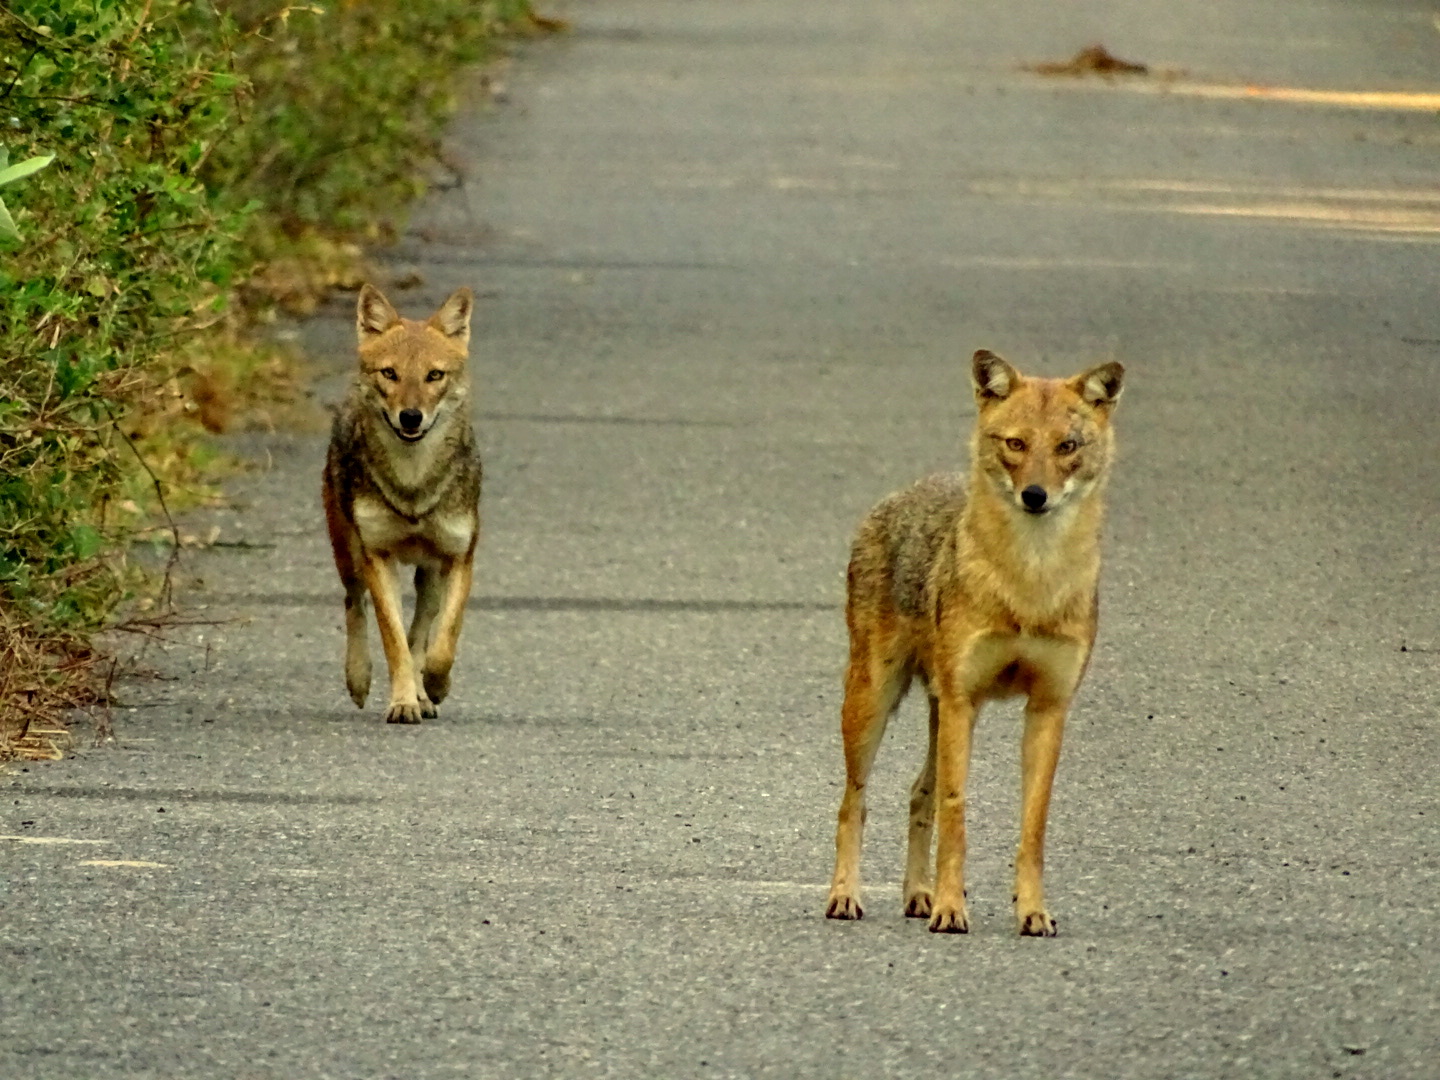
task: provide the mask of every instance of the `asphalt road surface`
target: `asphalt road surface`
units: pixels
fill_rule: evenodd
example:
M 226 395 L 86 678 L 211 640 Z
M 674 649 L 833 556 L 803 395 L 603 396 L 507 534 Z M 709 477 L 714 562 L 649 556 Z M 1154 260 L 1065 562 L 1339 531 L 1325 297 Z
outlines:
M 167 678 L 127 682 L 116 745 L 0 774 L 0 1077 L 602 1077 L 1433 1078 L 1440 1074 L 1439 544 L 1440 466 L 1437 127 L 1440 31 L 1420 0 L 1179 0 L 1172 3 L 576 0 L 572 33 L 521 47 L 500 102 L 478 92 L 452 132 L 468 181 L 428 200 L 384 261 L 424 283 L 392 295 L 408 313 L 426 313 L 460 283 L 476 287 L 477 418 L 488 468 L 478 581 L 451 696 L 436 722 L 400 729 L 350 705 L 341 680 L 341 606 L 318 509 L 319 434 L 242 439 L 265 469 L 238 483 L 236 508 L 197 520 L 224 542 L 186 565 L 192 613 L 224 619 L 146 657 Z M 1019 940 L 1007 908 L 1018 805 L 1017 712 L 998 707 L 982 718 L 970 788 L 972 933 L 937 937 L 898 910 L 906 790 L 921 753 L 922 706 L 907 702 L 880 752 L 865 852 L 870 914 L 856 925 L 822 918 L 842 772 L 838 734 L 844 565 L 851 530 L 874 500 L 929 469 L 959 463 L 972 414 L 966 360 L 980 346 L 1052 375 L 1115 357 L 1127 364 L 1097 654 L 1070 726 L 1052 820 L 1047 881 L 1059 938 Z M 333 399 L 352 360 L 350 296 L 303 328 Z M 1098 42 L 1153 71 L 1130 79 L 1048 77 L 1023 68 Z

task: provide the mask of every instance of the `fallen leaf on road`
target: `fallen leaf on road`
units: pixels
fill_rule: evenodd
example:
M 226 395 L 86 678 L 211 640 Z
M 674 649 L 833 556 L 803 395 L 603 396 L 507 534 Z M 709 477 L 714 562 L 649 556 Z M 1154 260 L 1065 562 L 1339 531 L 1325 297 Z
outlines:
M 1107 76 L 1119 74 L 1147 75 L 1150 69 L 1147 65 L 1128 61 L 1115 57 L 1102 44 L 1095 44 L 1080 50 L 1070 60 L 1058 62 L 1052 61 L 1027 65 L 1026 69 L 1043 75 L 1081 77 L 1088 74 Z

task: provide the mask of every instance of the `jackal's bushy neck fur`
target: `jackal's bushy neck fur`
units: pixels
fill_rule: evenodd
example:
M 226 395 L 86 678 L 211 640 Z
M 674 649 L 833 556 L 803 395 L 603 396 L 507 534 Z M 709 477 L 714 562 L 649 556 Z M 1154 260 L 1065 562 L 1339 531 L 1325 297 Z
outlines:
M 452 414 L 445 416 L 420 442 L 404 444 L 374 411 L 357 402 L 358 428 L 370 479 L 383 497 L 397 512 L 408 517 L 423 516 L 447 496 L 448 490 L 461 476 L 454 466 L 458 458 L 467 461 L 474 456 L 474 441 L 468 415 L 468 405 L 462 397 Z
M 1097 484 L 1080 499 L 1043 516 L 1028 514 L 995 490 L 978 466 L 972 468 L 964 510 L 956 517 L 958 569 L 1007 608 L 1022 623 L 1045 623 L 1091 603 L 1100 571 L 1099 536 L 1103 515 L 1103 485 Z
M 1109 418 L 1123 386 L 1123 367 L 1117 363 L 1103 364 L 1068 379 L 1026 377 L 991 352 L 979 350 L 971 362 L 978 417 L 971 442 L 970 484 L 965 506 L 957 521 L 957 572 L 972 588 L 999 604 L 1022 629 L 1042 629 L 1093 610 L 1099 568 L 1099 535 L 1103 512 L 1103 492 L 1114 450 Z

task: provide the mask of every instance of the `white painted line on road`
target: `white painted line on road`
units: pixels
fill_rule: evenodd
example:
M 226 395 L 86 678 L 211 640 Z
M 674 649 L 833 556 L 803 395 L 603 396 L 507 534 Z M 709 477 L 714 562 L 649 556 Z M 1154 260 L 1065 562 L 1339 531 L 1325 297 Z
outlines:
M 1198 292 L 1226 295 L 1264 295 L 1287 296 L 1331 296 L 1339 294 L 1338 290 L 1326 290 L 1276 285 L 1262 285 L 1244 284 L 1234 285 L 1200 284 L 1193 287 Z
M 825 881 L 797 882 L 751 882 L 727 882 L 735 892 L 776 893 L 792 893 L 811 894 L 823 899 L 829 891 L 829 883 Z M 891 883 L 862 883 L 862 892 L 865 896 L 886 895 L 900 896 L 902 885 L 898 882 Z
M 707 886 L 717 884 L 741 891 L 778 892 L 800 892 L 823 891 L 827 886 L 822 882 L 764 881 L 738 881 L 716 882 L 712 881 L 704 882 Z
M 79 866 L 89 866 L 109 868 L 170 868 L 169 864 L 155 862 L 135 860 L 86 860 L 75 864 Z
M 0 835 L 0 841 L 7 841 L 30 844 L 105 844 L 113 842 L 106 840 L 83 839 L 62 837 L 29 836 L 15 835 Z
M 677 887 L 691 886 L 707 891 L 723 891 L 735 893 L 817 893 L 823 896 L 828 891 L 829 883 L 825 880 L 799 881 L 766 881 L 701 878 L 682 881 L 663 879 L 628 883 L 633 886 L 671 890 Z M 862 883 L 862 891 L 867 894 L 901 894 L 901 882 Z

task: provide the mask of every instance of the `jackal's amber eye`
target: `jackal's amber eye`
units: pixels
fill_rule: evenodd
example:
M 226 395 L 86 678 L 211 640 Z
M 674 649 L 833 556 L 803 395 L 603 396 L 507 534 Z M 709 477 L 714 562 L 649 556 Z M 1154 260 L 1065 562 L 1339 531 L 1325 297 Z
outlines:
M 438 381 L 444 377 L 446 373 L 443 370 L 435 369 L 428 372 L 426 378 L 428 382 Z
M 398 375 L 395 369 L 391 367 L 388 367 L 381 370 L 382 376 L 391 381 L 398 381 Z
M 1056 452 L 1062 455 L 1068 455 L 1074 453 L 1078 448 L 1078 442 L 1073 439 L 1067 439 L 1058 444 L 1056 448 Z
M 1026 448 L 1026 444 L 1022 439 L 1016 438 L 1009 438 L 1005 440 L 1006 447 L 1015 452 L 1023 452 Z

